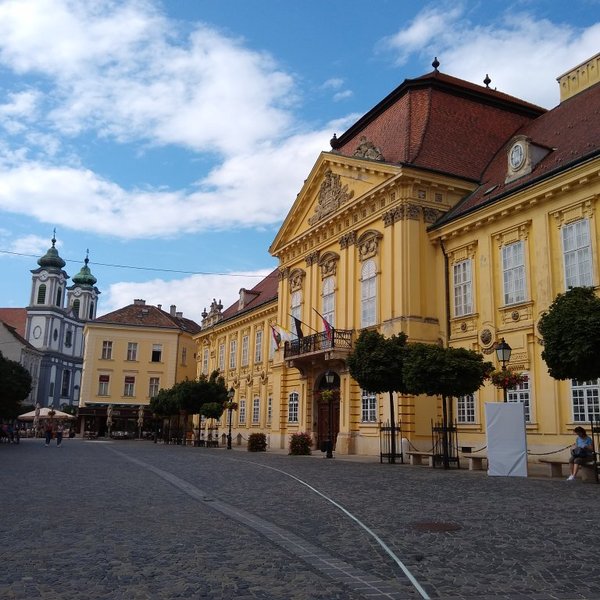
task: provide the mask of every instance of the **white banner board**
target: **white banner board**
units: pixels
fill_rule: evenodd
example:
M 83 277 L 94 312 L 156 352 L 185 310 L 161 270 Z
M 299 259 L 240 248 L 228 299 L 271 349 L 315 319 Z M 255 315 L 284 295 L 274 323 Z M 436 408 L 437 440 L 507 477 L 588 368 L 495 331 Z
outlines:
M 506 403 L 485 403 L 488 463 L 488 476 L 514 476 L 527 477 L 527 446 L 524 407 L 522 402 Z

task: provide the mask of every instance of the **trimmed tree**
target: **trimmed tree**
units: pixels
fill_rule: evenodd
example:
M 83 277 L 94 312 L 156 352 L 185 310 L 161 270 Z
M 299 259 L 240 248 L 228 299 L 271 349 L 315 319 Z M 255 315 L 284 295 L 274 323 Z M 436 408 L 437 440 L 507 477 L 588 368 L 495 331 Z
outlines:
M 403 378 L 403 366 L 405 354 L 407 335 L 402 332 L 387 338 L 375 330 L 363 330 L 355 343 L 353 352 L 347 357 L 347 363 L 351 376 L 363 389 L 375 393 L 389 393 L 391 445 L 391 455 L 390 462 L 395 464 L 396 448 L 396 432 L 395 413 L 393 392 L 406 393 L 407 391 Z
M 547 365 L 550 376 L 557 380 L 574 379 L 582 382 L 600 378 L 600 300 L 591 287 L 575 287 L 564 293 L 558 295 L 539 321 L 538 328 L 543 338 L 544 346 L 541 356 Z
M 494 368 L 492 363 L 484 360 L 482 355 L 471 350 L 461 348 L 443 347 L 431 344 L 412 343 L 407 345 L 403 370 L 404 383 L 408 392 L 415 395 L 422 394 L 442 397 L 442 404 L 444 467 L 449 468 L 448 440 L 447 435 L 448 423 L 452 420 L 451 405 L 448 400 L 452 398 L 473 393 L 481 387 Z
M 30 394 L 32 380 L 29 372 L 18 362 L 5 358 L 0 351 L 0 418 L 13 419 L 18 415 L 21 408 L 21 403 Z

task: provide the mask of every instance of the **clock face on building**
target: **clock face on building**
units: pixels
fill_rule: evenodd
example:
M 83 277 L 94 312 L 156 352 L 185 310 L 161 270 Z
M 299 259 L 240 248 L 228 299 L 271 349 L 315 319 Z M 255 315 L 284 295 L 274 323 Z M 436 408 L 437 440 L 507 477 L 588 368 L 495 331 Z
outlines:
M 48 278 L 48 274 L 46 272 L 42 272 L 39 276 L 39 279 L 42 281 L 46 281 Z
M 81 295 L 81 290 L 78 288 L 76 288 L 73 293 L 77 297 Z
M 522 165 L 525 158 L 525 154 L 523 146 L 521 143 L 517 142 L 512 147 L 510 151 L 510 161 L 511 167 L 515 170 L 519 169 Z
M 32 333 L 34 338 L 38 340 L 41 335 L 42 331 L 40 326 L 35 326 Z

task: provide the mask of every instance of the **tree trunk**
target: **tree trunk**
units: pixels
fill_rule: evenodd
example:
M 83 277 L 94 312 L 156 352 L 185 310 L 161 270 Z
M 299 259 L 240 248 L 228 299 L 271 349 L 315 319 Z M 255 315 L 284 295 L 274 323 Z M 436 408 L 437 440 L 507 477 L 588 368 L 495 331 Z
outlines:
M 389 391 L 390 409 L 390 429 L 391 441 L 390 448 L 391 454 L 389 462 L 391 463 L 395 463 L 396 449 L 396 436 L 395 413 L 393 394 L 393 391 Z

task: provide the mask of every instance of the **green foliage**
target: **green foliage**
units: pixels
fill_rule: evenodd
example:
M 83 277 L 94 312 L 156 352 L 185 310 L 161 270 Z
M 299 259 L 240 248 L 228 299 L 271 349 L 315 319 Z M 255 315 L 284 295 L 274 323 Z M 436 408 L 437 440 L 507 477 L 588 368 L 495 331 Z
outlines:
M 207 402 L 202 405 L 200 409 L 200 414 L 209 419 L 219 419 L 222 415 L 224 410 L 223 405 L 217 402 Z
M 259 452 L 266 451 L 267 445 L 267 441 L 265 433 L 251 433 L 248 439 L 247 450 L 250 452 Z
M 483 356 L 473 351 L 462 348 L 444 348 L 438 345 L 417 343 L 407 344 L 403 373 L 407 391 L 412 394 L 440 395 L 446 397 L 456 397 L 472 393 L 481 387 L 484 381 L 494 369 L 491 362 L 484 361 Z
M 546 362 L 550 376 L 559 380 L 572 379 L 586 381 L 600 377 L 600 300 L 591 287 L 575 287 L 563 294 L 559 294 L 539 321 L 538 328 L 543 338 L 544 346 L 541 357 Z
M 290 441 L 289 452 L 290 455 L 310 455 L 312 452 L 311 448 L 312 446 L 312 439 L 309 433 L 301 432 L 299 433 L 292 434 Z
M 177 414 L 179 410 L 175 396 L 172 388 L 166 389 L 163 388 L 159 390 L 158 394 L 150 400 L 150 409 L 160 417 L 169 417 Z
M 407 335 L 402 332 L 387 338 L 375 330 L 363 330 L 356 341 L 353 352 L 348 356 L 347 362 L 350 373 L 354 380 L 364 389 L 375 393 L 390 392 L 407 392 L 403 377 L 403 365 L 405 356 Z
M 32 380 L 29 372 L 21 365 L 18 362 L 7 359 L 0 353 L 0 418 L 13 419 L 21 412 L 21 403 L 30 394 Z

